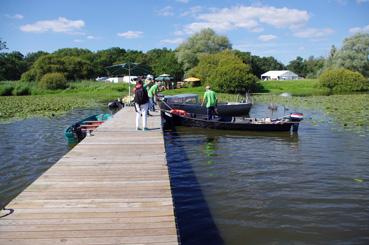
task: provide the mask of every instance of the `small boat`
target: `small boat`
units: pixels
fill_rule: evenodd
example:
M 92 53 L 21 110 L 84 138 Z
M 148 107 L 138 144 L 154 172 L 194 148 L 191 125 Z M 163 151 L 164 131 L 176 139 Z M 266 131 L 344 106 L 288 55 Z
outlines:
M 160 108 L 163 110 L 178 109 L 186 111 L 190 113 L 200 114 L 205 115 L 207 114 L 207 110 L 205 106 L 200 106 L 199 99 L 197 94 L 178 94 L 180 95 L 168 96 L 164 96 L 162 99 L 163 103 L 160 103 Z M 246 101 L 242 102 L 238 102 L 218 103 L 217 108 L 217 112 L 219 116 L 231 116 L 233 117 L 248 116 L 253 103 Z
M 86 118 L 76 123 L 75 123 L 64 130 L 64 135 L 69 145 L 70 144 L 76 144 L 78 143 L 94 130 L 103 123 L 107 120 L 112 117 L 111 114 L 98 114 Z
M 292 113 L 289 115 L 279 119 L 263 118 L 253 118 L 231 117 L 217 117 L 211 120 L 207 120 L 204 115 L 198 115 L 184 111 L 185 110 L 171 109 L 173 110 L 163 112 L 165 119 L 170 125 L 175 126 L 183 126 L 204 128 L 224 130 L 255 131 L 292 131 L 297 133 L 300 121 L 303 120 L 303 114 L 299 113 Z

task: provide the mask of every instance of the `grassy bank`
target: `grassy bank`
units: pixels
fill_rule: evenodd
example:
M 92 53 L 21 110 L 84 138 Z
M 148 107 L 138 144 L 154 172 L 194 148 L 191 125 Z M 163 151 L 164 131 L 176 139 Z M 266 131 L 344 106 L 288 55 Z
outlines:
M 128 85 L 126 84 L 101 83 L 93 81 L 72 82 L 67 89 L 63 90 L 49 91 L 51 90 L 41 90 L 31 84 L 29 85 L 33 95 L 19 96 L 0 96 L 0 121 L 6 121 L 12 119 L 21 119 L 34 116 L 52 116 L 59 115 L 76 108 L 85 108 L 94 107 L 105 104 L 106 102 L 123 96 L 128 93 Z M 17 84 L 8 82 L 2 82 L 0 85 L 0 89 L 4 87 L 9 87 L 9 85 L 17 86 Z
M 329 94 L 329 90 L 325 88 L 320 87 L 317 79 L 306 79 L 302 80 L 296 80 L 274 81 L 259 81 L 260 88 L 260 92 L 265 93 L 280 94 L 286 92 L 296 96 L 300 96 L 321 95 L 325 95 Z

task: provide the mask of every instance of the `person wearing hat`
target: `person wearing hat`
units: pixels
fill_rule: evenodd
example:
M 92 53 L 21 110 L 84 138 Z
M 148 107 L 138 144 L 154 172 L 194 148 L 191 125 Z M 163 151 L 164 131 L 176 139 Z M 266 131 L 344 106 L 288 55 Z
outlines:
M 207 115 L 209 121 L 210 120 L 211 120 L 216 112 L 217 101 L 217 97 L 215 92 L 211 90 L 209 85 L 207 86 L 206 87 L 206 91 L 205 91 L 203 100 L 201 105 L 202 107 L 206 100 Z

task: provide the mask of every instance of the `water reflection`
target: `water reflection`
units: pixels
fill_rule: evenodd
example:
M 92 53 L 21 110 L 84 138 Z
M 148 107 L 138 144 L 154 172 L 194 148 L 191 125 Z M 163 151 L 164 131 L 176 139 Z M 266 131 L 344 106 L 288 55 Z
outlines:
M 218 229 L 214 222 L 207 203 L 204 199 L 201 186 L 200 186 L 194 173 L 183 145 L 194 143 L 198 144 L 202 139 L 182 137 L 174 132 L 165 132 L 165 147 L 172 153 L 167 155 L 167 160 L 169 164 L 169 168 L 173 198 L 175 207 L 175 214 L 178 227 L 178 231 L 180 236 L 181 244 L 201 245 L 206 244 L 213 244 L 215 245 L 224 243 L 223 239 L 220 237 Z M 211 146 L 210 149 L 204 149 L 211 154 Z

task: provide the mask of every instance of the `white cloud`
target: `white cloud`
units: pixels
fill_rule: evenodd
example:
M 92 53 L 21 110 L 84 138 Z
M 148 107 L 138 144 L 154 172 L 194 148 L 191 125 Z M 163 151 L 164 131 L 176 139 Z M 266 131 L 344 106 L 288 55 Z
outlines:
M 190 1 L 188 0 L 175 0 L 180 3 L 185 3 L 186 4 Z
M 141 37 L 143 34 L 143 32 L 139 31 L 129 31 L 125 32 L 119 33 L 117 35 L 124 38 L 128 39 L 132 39 Z
M 165 39 L 160 41 L 161 44 L 179 44 L 183 42 L 185 40 L 182 38 L 177 38 L 173 39 Z
M 97 39 L 95 36 L 89 35 L 85 38 L 92 40 Z
M 320 29 L 316 28 L 306 28 L 308 29 L 303 29 L 295 30 L 294 32 L 294 36 L 301 38 L 307 38 L 314 39 L 323 38 L 328 36 L 334 33 L 334 30 L 333 30 L 329 28 Z
M 187 11 L 184 12 L 180 15 L 183 17 L 190 16 L 194 17 L 204 9 L 200 6 L 194 6 L 192 7 Z
M 218 31 L 225 32 L 234 29 L 246 29 L 250 31 L 259 32 L 263 30 L 262 24 L 266 24 L 278 28 L 295 28 L 306 24 L 310 17 L 309 13 L 304 10 L 292 9 L 284 7 L 285 8 L 279 8 L 264 6 L 237 6 L 237 7 L 218 9 L 214 10 L 209 13 L 200 14 L 197 18 L 198 21 L 185 26 L 185 31 L 189 34 L 200 31 L 202 29 L 208 27 Z
M 24 16 L 20 14 L 10 15 L 7 14 L 5 15 L 7 18 L 20 20 L 24 18 Z
M 369 33 L 369 25 L 362 27 L 357 27 L 351 28 L 349 29 L 350 33 L 359 33 L 357 32 Z
M 73 42 L 78 43 L 82 43 L 84 41 L 80 39 L 76 39 L 74 40 L 73 41 Z
M 360 4 L 361 3 L 365 3 L 369 2 L 369 0 L 357 0 L 356 2 Z
M 50 20 L 38 21 L 32 24 L 28 24 L 20 26 L 20 30 L 24 32 L 31 32 L 38 33 L 50 31 L 57 32 L 62 32 L 66 33 L 73 34 L 73 31 L 81 29 L 85 24 L 83 20 L 68 20 L 67 18 L 63 17 L 59 17 L 58 19 L 54 20 Z
M 266 42 L 271 41 L 277 38 L 277 36 L 273 35 L 261 35 L 257 38 L 261 41 Z
M 171 6 L 167 6 L 165 7 L 160 10 L 156 11 L 158 15 L 163 16 L 172 16 L 174 15 L 173 8 Z

